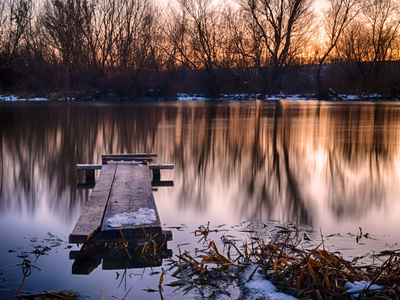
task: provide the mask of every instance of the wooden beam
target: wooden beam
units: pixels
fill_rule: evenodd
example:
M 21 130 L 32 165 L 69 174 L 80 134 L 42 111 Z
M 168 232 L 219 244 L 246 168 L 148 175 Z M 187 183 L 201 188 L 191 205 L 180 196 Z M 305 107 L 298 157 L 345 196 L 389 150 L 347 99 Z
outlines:
M 76 167 L 78 170 L 96 170 L 101 169 L 103 165 L 101 164 L 77 164 Z
M 117 164 L 111 164 L 109 165 L 104 165 L 98 179 L 97 183 L 94 188 L 93 191 L 87 201 L 79 219 L 78 220 L 72 232 L 69 237 L 69 243 L 83 243 L 89 240 L 101 227 L 105 207 L 107 203 L 115 175 Z
M 89 189 L 93 189 L 95 187 L 95 183 L 93 182 L 86 182 L 84 183 L 78 183 L 76 187 L 79 190 Z
M 172 187 L 174 186 L 174 182 L 171 180 L 161 181 L 162 180 L 158 181 L 152 181 L 152 187 Z
M 127 161 L 146 162 L 152 162 L 153 160 L 152 156 L 147 156 L 129 155 L 102 155 L 102 163 L 105 164 L 110 161 Z
M 174 164 L 149 164 L 149 168 L 153 170 L 156 169 L 174 169 Z
M 129 157 L 157 157 L 157 153 L 135 153 L 137 154 L 129 153 L 124 153 L 120 154 L 105 154 L 101 156 L 112 156 Z

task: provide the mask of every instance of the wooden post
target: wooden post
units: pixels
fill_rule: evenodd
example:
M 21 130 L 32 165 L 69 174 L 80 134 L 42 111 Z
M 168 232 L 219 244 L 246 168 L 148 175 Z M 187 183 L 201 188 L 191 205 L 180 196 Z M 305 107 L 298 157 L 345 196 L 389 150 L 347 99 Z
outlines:
M 85 183 L 88 184 L 95 184 L 95 170 L 93 169 L 86 169 L 85 172 Z
M 161 178 L 161 176 L 160 169 L 153 169 L 153 182 L 160 182 Z

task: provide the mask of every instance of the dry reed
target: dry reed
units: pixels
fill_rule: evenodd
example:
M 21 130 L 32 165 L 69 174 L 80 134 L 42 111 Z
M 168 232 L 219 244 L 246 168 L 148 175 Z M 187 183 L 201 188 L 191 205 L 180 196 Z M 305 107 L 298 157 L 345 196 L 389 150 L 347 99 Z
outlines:
M 194 254 L 180 249 L 176 260 L 171 259 L 173 272 L 172 276 L 178 279 L 167 284 L 178 289 L 184 288 L 185 293 L 195 289 L 202 290 L 205 286 L 220 293 L 226 293 L 223 288 L 225 283 L 234 280 L 240 285 L 244 284 L 246 280 L 251 280 L 253 274 L 247 279 L 240 280 L 240 272 L 250 265 L 255 265 L 257 270 L 261 270 L 266 279 L 270 280 L 282 291 L 301 299 L 400 299 L 400 251 L 381 251 L 377 257 L 388 257 L 379 265 L 372 264 L 360 266 L 346 260 L 340 252 L 331 252 L 326 250 L 324 242 L 311 249 L 301 249 L 299 246 L 301 242 L 310 239 L 304 234 L 302 238 L 297 225 L 290 224 L 292 226 L 282 227 L 279 233 L 269 241 L 257 236 L 251 236 L 249 242 L 244 242 L 241 248 L 226 237 L 221 237 L 225 248 L 221 251 L 213 240 L 208 240 L 210 231 L 209 225 L 199 227 L 194 234 L 201 237 L 200 241 L 204 241 L 205 249 L 196 250 Z M 348 292 L 344 284 L 365 281 L 369 283 L 363 290 L 357 292 L 357 297 Z M 379 290 L 371 289 L 372 283 L 383 287 Z

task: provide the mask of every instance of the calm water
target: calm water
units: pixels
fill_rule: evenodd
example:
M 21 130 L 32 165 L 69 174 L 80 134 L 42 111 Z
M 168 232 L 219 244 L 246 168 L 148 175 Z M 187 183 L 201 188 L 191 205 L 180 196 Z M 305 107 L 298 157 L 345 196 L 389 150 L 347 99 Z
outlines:
M 337 103 L 306 101 L 267 102 L 193 102 L 97 104 L 67 103 L 0 104 L 0 243 L 0 298 L 13 296 L 24 279 L 19 253 L 34 251 L 37 246 L 48 245 L 51 249 L 48 255 L 37 258 L 31 253 L 30 258 L 34 266 L 21 291 L 34 291 L 71 289 L 96 298 L 102 289 L 106 298 L 111 296 L 122 297 L 133 287 L 127 298 L 159 298 L 158 294 L 148 293 L 142 289 L 157 288 L 161 267 L 129 270 L 123 282 L 116 274 L 125 270 L 102 270 L 99 266 L 89 275 L 75 275 L 71 272 L 73 263 L 70 252 L 79 250 L 78 246 L 68 247 L 68 238 L 91 190 L 76 190 L 77 183 L 83 181 L 83 174 L 75 169 L 76 163 L 101 163 L 101 154 L 145 152 L 158 152 L 157 163 L 174 163 L 175 170 L 162 170 L 162 180 L 174 180 L 174 187 L 159 187 L 154 194 L 162 223 L 173 231 L 173 240 L 167 245 L 174 253 L 178 244 L 190 242 L 197 248 L 191 233 L 197 226 L 208 223 L 215 227 L 224 224 L 229 229 L 245 221 L 256 220 L 293 221 L 321 229 L 324 234 L 357 232 L 359 227 L 391 245 L 400 239 L 400 105 L 393 103 Z M 167 288 L 164 297 L 173 298 L 175 294 Z

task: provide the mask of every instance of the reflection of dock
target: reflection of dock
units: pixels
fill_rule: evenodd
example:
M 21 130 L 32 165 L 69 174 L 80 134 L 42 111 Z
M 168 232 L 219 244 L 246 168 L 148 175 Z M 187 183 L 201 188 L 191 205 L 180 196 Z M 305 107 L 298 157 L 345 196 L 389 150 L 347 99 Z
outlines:
M 173 186 L 173 181 L 161 181 L 160 169 L 173 169 L 173 164 L 149 164 L 157 154 L 122 154 L 118 155 L 102 155 L 102 164 L 78 164 L 76 169 L 85 170 L 86 183 L 77 187 L 94 188 L 69 238 L 70 243 L 83 243 L 80 251 L 70 251 L 70 259 L 75 260 L 72 269 L 72 274 L 89 274 L 102 263 L 102 268 L 107 270 L 116 269 L 141 268 L 158 266 L 162 265 L 162 259 L 171 256 L 171 250 L 167 249 L 167 241 L 172 239 L 171 231 L 163 231 L 151 187 L 158 186 Z M 95 170 L 101 170 L 96 183 L 95 181 Z M 153 174 L 151 182 L 150 169 Z
M 70 243 L 89 243 L 93 240 L 113 241 L 132 238 L 139 238 L 149 234 L 162 234 L 161 224 L 154 198 L 152 191 L 152 186 L 161 186 L 165 185 L 160 179 L 160 169 L 172 169 L 173 165 L 155 165 L 149 164 L 157 154 L 122 154 L 120 155 L 102 155 L 102 165 L 78 165 L 78 169 L 86 169 L 86 181 L 94 181 L 94 173 L 95 169 L 101 169 L 98 179 L 79 219 L 69 238 Z M 150 179 L 150 169 L 153 170 L 153 183 Z
M 172 251 L 167 248 L 167 242 L 172 236 L 170 230 L 159 236 L 154 237 L 154 239 L 149 236 L 141 240 L 134 242 L 114 243 L 84 244 L 79 251 L 71 251 L 69 255 L 70 259 L 74 261 L 72 268 L 72 274 L 88 275 L 102 263 L 102 270 L 112 270 L 138 268 L 155 267 L 162 265 L 162 260 L 172 256 Z

